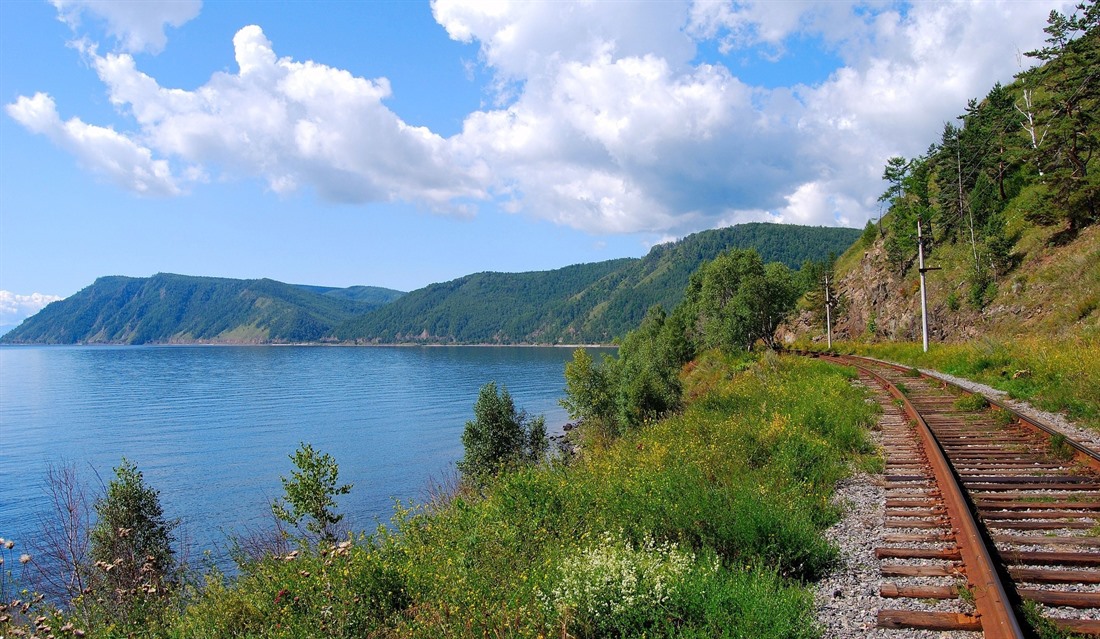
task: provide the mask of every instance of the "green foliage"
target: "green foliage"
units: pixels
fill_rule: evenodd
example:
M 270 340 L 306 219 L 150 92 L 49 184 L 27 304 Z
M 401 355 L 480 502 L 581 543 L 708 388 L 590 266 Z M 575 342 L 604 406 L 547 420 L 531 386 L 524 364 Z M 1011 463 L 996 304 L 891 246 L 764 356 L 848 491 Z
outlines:
M 961 396 L 954 402 L 954 407 L 959 410 L 964 411 L 978 411 L 983 410 L 989 407 L 989 402 L 981 393 L 969 393 Z
M 286 556 L 266 557 L 248 564 L 234 583 L 228 584 L 216 573 L 208 575 L 203 588 L 179 620 L 171 635 L 181 637 L 270 637 L 274 638 L 339 637 L 351 639 L 373 636 L 388 625 L 393 624 L 409 603 L 402 576 L 400 551 L 384 532 L 372 537 L 360 536 L 354 544 L 349 540 L 333 546 L 300 550 Z
M 1071 239 L 1083 228 L 1100 220 L 1100 178 L 1094 165 L 1100 149 L 1100 81 L 1093 70 L 1100 66 L 1100 10 L 1095 0 L 1080 4 L 1070 16 L 1052 12 L 1047 23 L 1048 45 L 1026 54 L 1044 61 L 1044 65 L 1022 72 L 1010 86 L 995 85 L 983 99 L 971 99 L 957 124 L 946 122 L 939 140 L 926 154 L 911 161 L 896 156 L 887 162 L 882 176 L 888 187 L 879 200 L 889 203 L 885 245 L 890 263 L 902 273 L 909 268 L 916 256 L 915 223 L 919 217 L 935 244 L 926 246 L 926 252 L 944 244 L 965 243 L 969 249 L 972 273 L 969 296 L 972 306 L 983 308 L 995 291 L 994 282 L 1014 269 L 1020 260 L 1012 253 L 1017 239 L 1006 228 L 1004 211 L 1019 194 L 1027 219 L 1040 224 L 1066 223 L 1066 229 L 1051 239 L 1057 244 Z
M 670 316 L 659 306 L 652 307 L 639 327 L 623 340 L 616 358 L 606 357 L 602 365 L 596 365 L 586 353 L 578 351 L 566 368 L 567 396 L 562 402 L 573 417 L 584 419 L 599 435 L 615 435 L 671 413 L 681 406 L 680 370 L 699 352 L 709 349 L 720 349 L 728 353 L 747 351 L 759 340 L 770 346 L 778 324 L 794 307 L 797 299 L 827 267 L 823 264 L 808 262 L 803 266 L 809 275 L 793 273 L 786 265 L 778 263 L 765 264 L 755 250 L 730 250 L 705 264 L 691 277 L 683 299 Z
M 679 378 L 680 366 L 690 357 L 682 324 L 667 317 L 661 307 L 653 307 L 636 331 L 629 334 L 619 349 L 619 357 L 612 368 L 618 383 L 616 418 L 623 427 L 632 428 L 659 417 L 679 407 L 681 390 Z
M 572 419 L 578 419 L 587 421 L 600 419 L 605 420 L 613 419 L 615 414 L 615 395 L 607 361 L 609 357 L 605 355 L 605 366 L 597 365 L 585 349 L 579 348 L 574 351 L 572 360 L 565 365 L 566 395 L 560 402 Z
M 496 475 L 503 471 L 534 463 L 542 459 L 548 447 L 544 417 L 529 417 L 525 411 L 517 411 L 512 398 L 506 388 L 498 389 L 494 381 L 481 386 L 474 408 L 475 420 L 466 422 L 462 438 L 465 456 L 457 464 L 464 478 L 475 485 L 483 484 L 488 477 Z
M 1050 443 L 1051 454 L 1056 458 L 1062 460 L 1068 460 L 1072 459 L 1076 451 L 1069 443 L 1065 435 L 1060 432 L 1051 436 Z
M 771 224 L 748 224 L 697 233 L 672 243 L 654 246 L 644 258 L 577 265 L 552 271 L 529 273 L 480 273 L 415 291 L 394 303 L 345 324 L 334 333 L 339 339 L 386 342 L 464 343 L 609 343 L 637 327 L 653 305 L 672 310 L 680 303 L 691 274 L 705 262 L 732 248 L 754 248 L 766 261 L 780 261 L 792 269 L 807 260 L 822 260 L 830 253 L 841 253 L 859 237 L 859 230 Z
M 970 277 L 968 297 L 971 305 L 977 309 L 982 309 L 992 300 L 996 292 L 996 283 L 989 269 L 982 266 L 970 269 Z
M 548 588 L 539 594 L 551 627 L 560 625 L 572 635 L 585 637 L 636 636 L 658 624 L 663 614 L 661 610 L 675 599 L 696 559 L 692 553 L 681 550 L 673 543 L 656 544 L 652 539 L 647 539 L 637 546 L 613 533 L 606 531 L 593 546 L 576 551 L 562 559 Z
M 803 292 L 797 285 L 789 269 L 780 264 L 765 265 L 755 250 L 726 252 L 700 269 L 698 284 L 690 286 L 683 303 L 688 319 L 687 324 L 698 349 L 718 348 L 730 351 L 751 349 L 754 343 L 760 338 L 770 345 L 776 326 L 793 307 L 796 299 Z
M 1067 219 L 1071 233 L 1100 219 L 1100 180 L 1096 174 L 1095 163 L 1100 147 L 1100 130 L 1096 116 L 1100 109 L 1100 83 L 1094 70 L 1100 67 L 1100 4 L 1093 0 L 1079 3 L 1074 13 L 1068 16 L 1052 10 L 1048 20 L 1046 47 L 1025 53 L 1046 63 L 1021 74 L 1020 80 L 1028 90 L 1041 89 L 1036 92 L 1035 115 L 1043 131 L 1042 142 L 1032 149 L 1035 161 L 1043 173 L 1044 182 L 1049 184 L 1048 203 Z
M 344 516 L 336 512 L 336 497 L 350 493 L 352 484 L 338 485 L 338 465 L 330 454 L 316 452 L 310 444 L 302 443 L 290 457 L 297 469 L 290 472 L 292 476 L 280 478 L 286 495 L 272 504 L 272 511 L 277 519 L 297 527 L 306 519 L 306 530 L 328 543 L 334 543 L 337 537 L 337 526 Z
M 104 277 L 69 298 L 53 303 L 3 337 L 7 343 L 106 343 L 139 344 L 184 341 L 290 342 L 320 341 L 345 320 L 402 295 L 395 291 L 373 289 L 340 295 L 341 289 L 299 287 L 267 279 L 247 280 L 159 274 L 149 278 Z
M 89 556 L 93 563 L 88 579 L 88 594 L 81 607 L 94 623 L 114 625 L 125 632 L 143 633 L 162 625 L 173 592 L 179 583 L 174 547 L 174 533 L 179 521 L 166 519 L 160 503 L 158 491 L 147 485 L 142 474 L 133 463 L 124 458 L 115 470 L 115 478 L 108 483 L 105 494 L 93 504 L 98 519 L 90 532 Z
M 879 235 L 878 227 L 873 221 L 869 219 L 864 228 L 860 238 L 860 243 L 865 247 L 871 247 L 877 239 Z

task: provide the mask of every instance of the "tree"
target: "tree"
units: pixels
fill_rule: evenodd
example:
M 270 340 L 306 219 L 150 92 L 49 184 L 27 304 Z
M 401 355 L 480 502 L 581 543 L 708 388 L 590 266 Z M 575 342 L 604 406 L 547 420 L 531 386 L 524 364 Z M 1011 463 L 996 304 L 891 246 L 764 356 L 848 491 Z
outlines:
M 888 187 L 878 199 L 881 202 L 887 202 L 892 207 L 898 200 L 904 196 L 904 180 L 908 176 L 910 169 L 910 162 L 903 157 L 899 156 L 894 156 L 889 158 L 885 167 L 882 179 L 888 183 Z
M 566 395 L 559 403 L 568 411 L 571 418 L 585 420 L 610 419 L 614 418 L 615 401 L 607 368 L 597 364 L 584 348 L 579 348 L 574 351 L 572 360 L 565 365 Z
M 762 296 L 757 307 L 754 311 L 754 317 L 758 325 L 760 337 L 769 348 L 775 348 L 774 335 L 780 324 L 794 307 L 803 290 L 796 281 L 795 275 L 784 263 L 773 262 L 766 265 L 762 285 Z
M 1039 85 L 1045 90 L 1037 96 L 1035 105 L 1044 119 L 1045 143 L 1035 149 L 1038 164 L 1049 185 L 1049 202 L 1069 221 L 1069 231 L 1074 232 L 1100 218 L 1100 181 L 1096 178 L 1093 160 L 1100 147 L 1096 115 L 1100 107 L 1100 5 L 1094 0 L 1078 4 L 1075 13 L 1069 16 L 1052 11 L 1048 19 L 1046 47 L 1025 53 L 1046 63 L 1022 74 L 1021 79 L 1032 86 Z
M 496 382 L 490 382 L 481 387 L 474 409 L 475 419 L 466 423 L 462 437 L 464 456 L 457 465 L 464 478 L 475 484 L 481 484 L 490 476 L 494 476 L 505 470 L 536 462 L 542 457 L 548 447 L 544 420 L 543 416 L 529 417 L 525 411 L 517 411 L 513 399 L 505 387 L 498 390 Z
M 55 464 L 51 463 L 47 466 L 44 488 L 50 508 L 39 515 L 39 534 L 31 543 L 37 571 L 36 590 L 53 602 L 75 601 L 85 589 L 91 564 L 89 557 L 90 532 L 92 528 L 93 500 L 74 463 Z
M 337 537 L 337 526 L 344 516 L 336 512 L 336 496 L 348 494 L 352 488 L 351 484 L 338 485 L 339 468 L 333 457 L 328 454 L 316 452 L 310 444 L 301 443 L 298 449 L 289 457 L 294 463 L 296 470 L 292 471 L 290 478 L 280 477 L 286 496 L 272 504 L 272 511 L 276 518 L 293 526 L 299 526 L 304 518 L 306 521 L 306 529 L 326 542 L 333 543 Z
M 143 475 L 133 463 L 124 458 L 115 470 L 115 479 L 109 482 L 105 495 L 94 503 L 97 520 L 90 533 L 90 554 L 95 569 L 90 576 L 90 587 L 105 613 L 115 622 L 127 627 L 143 628 L 155 623 L 165 609 L 169 595 L 178 584 L 174 533 L 179 521 L 166 519 L 159 498 L 159 492 L 146 484 Z
M 669 318 L 659 304 L 650 308 L 639 327 L 626 336 L 619 349 L 619 357 L 611 369 L 613 378 L 616 382 L 616 418 L 620 427 L 634 428 L 679 407 L 682 390 L 679 379 L 680 368 L 691 356 L 691 349 L 686 343 L 684 324 L 677 318 Z

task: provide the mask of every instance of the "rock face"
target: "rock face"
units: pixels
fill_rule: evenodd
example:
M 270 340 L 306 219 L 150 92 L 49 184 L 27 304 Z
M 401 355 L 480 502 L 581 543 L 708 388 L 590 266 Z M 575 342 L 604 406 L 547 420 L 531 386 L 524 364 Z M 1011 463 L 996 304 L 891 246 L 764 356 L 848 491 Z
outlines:
M 1072 299 L 1097 299 L 1095 265 L 1079 268 L 1080 280 L 1056 287 L 1049 284 L 1053 278 L 1047 271 L 1071 257 L 1100 255 L 1100 232 L 1089 230 L 1073 245 L 1043 251 L 1000 281 L 997 296 L 984 309 L 976 309 L 965 302 L 969 285 L 960 279 L 953 290 L 945 283 L 953 277 L 938 271 L 928 275 L 928 340 L 942 342 L 964 341 L 979 338 L 991 331 L 1004 334 L 1027 333 L 1042 327 L 1044 332 L 1066 331 L 1095 320 L 1098 314 Z M 834 286 L 839 302 L 833 314 L 833 340 L 919 341 L 921 337 L 921 287 L 915 264 L 891 267 L 881 239 L 873 245 L 862 247 L 858 262 L 846 272 L 840 273 Z M 782 326 L 776 335 L 782 344 L 801 339 L 824 343 L 824 319 L 819 311 L 803 310 Z M 1055 327 L 1052 323 L 1069 312 L 1058 308 L 1075 305 L 1083 309 L 1065 326 Z
M 833 338 L 837 340 L 872 339 L 908 340 L 921 339 L 919 286 L 914 287 L 910 278 L 906 279 L 889 265 L 883 243 L 879 241 L 864 250 L 856 267 L 841 275 L 833 286 L 839 301 L 833 315 Z M 781 328 L 779 336 L 781 341 L 789 343 L 799 338 L 808 337 L 814 341 L 824 341 L 820 324 L 811 311 L 803 311 Z
M 1048 237 L 1059 230 L 1053 227 L 1037 228 L 1015 246 L 1018 267 L 994 281 L 996 292 L 983 309 L 975 308 L 970 302 L 968 251 L 935 250 L 930 262 L 945 268 L 928 274 L 929 341 L 958 342 L 986 337 L 1036 334 L 1051 335 L 1074 335 L 1100 324 L 1100 225 L 1085 229 L 1073 242 L 1053 246 Z M 858 257 L 845 254 L 834 287 L 839 302 L 833 313 L 833 340 L 892 341 L 917 341 L 921 340 L 920 287 L 916 264 L 890 265 L 881 237 L 872 246 L 854 246 L 850 251 L 859 251 Z M 781 344 L 802 339 L 824 343 L 824 319 L 819 309 L 800 311 L 776 332 Z

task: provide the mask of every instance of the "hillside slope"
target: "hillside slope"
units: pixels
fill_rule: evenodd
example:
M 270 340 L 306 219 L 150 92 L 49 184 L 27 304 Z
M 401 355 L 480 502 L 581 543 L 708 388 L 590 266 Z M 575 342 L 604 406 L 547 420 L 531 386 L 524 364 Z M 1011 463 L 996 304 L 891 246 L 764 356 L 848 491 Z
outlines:
M 735 248 L 755 248 L 766 261 L 780 261 L 796 269 L 806 260 L 825 260 L 830 253 L 842 253 L 860 234 L 854 229 L 755 223 L 696 233 L 673 243 L 656 246 L 644 257 L 573 266 L 553 271 L 526 273 L 480 273 L 420 289 L 379 310 L 352 320 L 335 330 L 336 339 L 364 343 L 418 342 L 429 343 L 607 343 L 638 326 L 648 309 L 657 303 L 671 310 L 682 297 L 692 271 L 724 251 Z
M 49 305 L 2 337 L 4 343 L 72 344 L 79 343 L 143 344 L 148 343 L 278 343 L 317 341 L 326 336 L 334 327 L 354 315 L 363 313 L 399 296 L 400 292 L 362 287 L 358 290 L 302 287 L 267 279 L 249 280 L 189 276 L 161 273 L 148 278 L 104 277 L 70 297 Z
M 926 280 L 931 342 L 965 342 L 984 338 L 1009 339 L 1019 336 L 1041 335 L 1056 339 L 1100 331 L 1100 226 L 1088 227 L 1068 244 L 1052 245 L 1049 240 L 1063 231 L 1058 227 L 1028 226 L 1022 229 L 1013 254 L 1019 263 L 1013 271 L 994 280 L 984 305 L 979 306 L 970 299 L 969 247 L 957 244 L 933 249 L 927 263 L 938 270 L 928 272 Z M 889 263 L 883 237 L 871 244 L 859 243 L 838 261 L 835 291 L 841 301 L 833 321 L 833 339 L 860 341 L 917 341 L 921 339 L 919 276 L 914 265 L 901 273 Z M 801 313 L 780 331 L 788 343 L 800 338 L 824 341 L 824 312 L 803 300 Z

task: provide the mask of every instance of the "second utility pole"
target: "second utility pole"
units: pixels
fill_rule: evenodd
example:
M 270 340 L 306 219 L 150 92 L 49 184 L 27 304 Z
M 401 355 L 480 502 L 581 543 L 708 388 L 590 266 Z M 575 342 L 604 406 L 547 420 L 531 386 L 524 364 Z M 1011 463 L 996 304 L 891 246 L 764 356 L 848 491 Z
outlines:
M 921 222 L 918 216 L 917 223 L 918 253 L 920 281 L 921 309 L 923 348 L 924 353 L 928 351 L 928 332 L 927 309 L 927 302 L 925 282 L 925 274 L 927 269 L 925 268 Z

